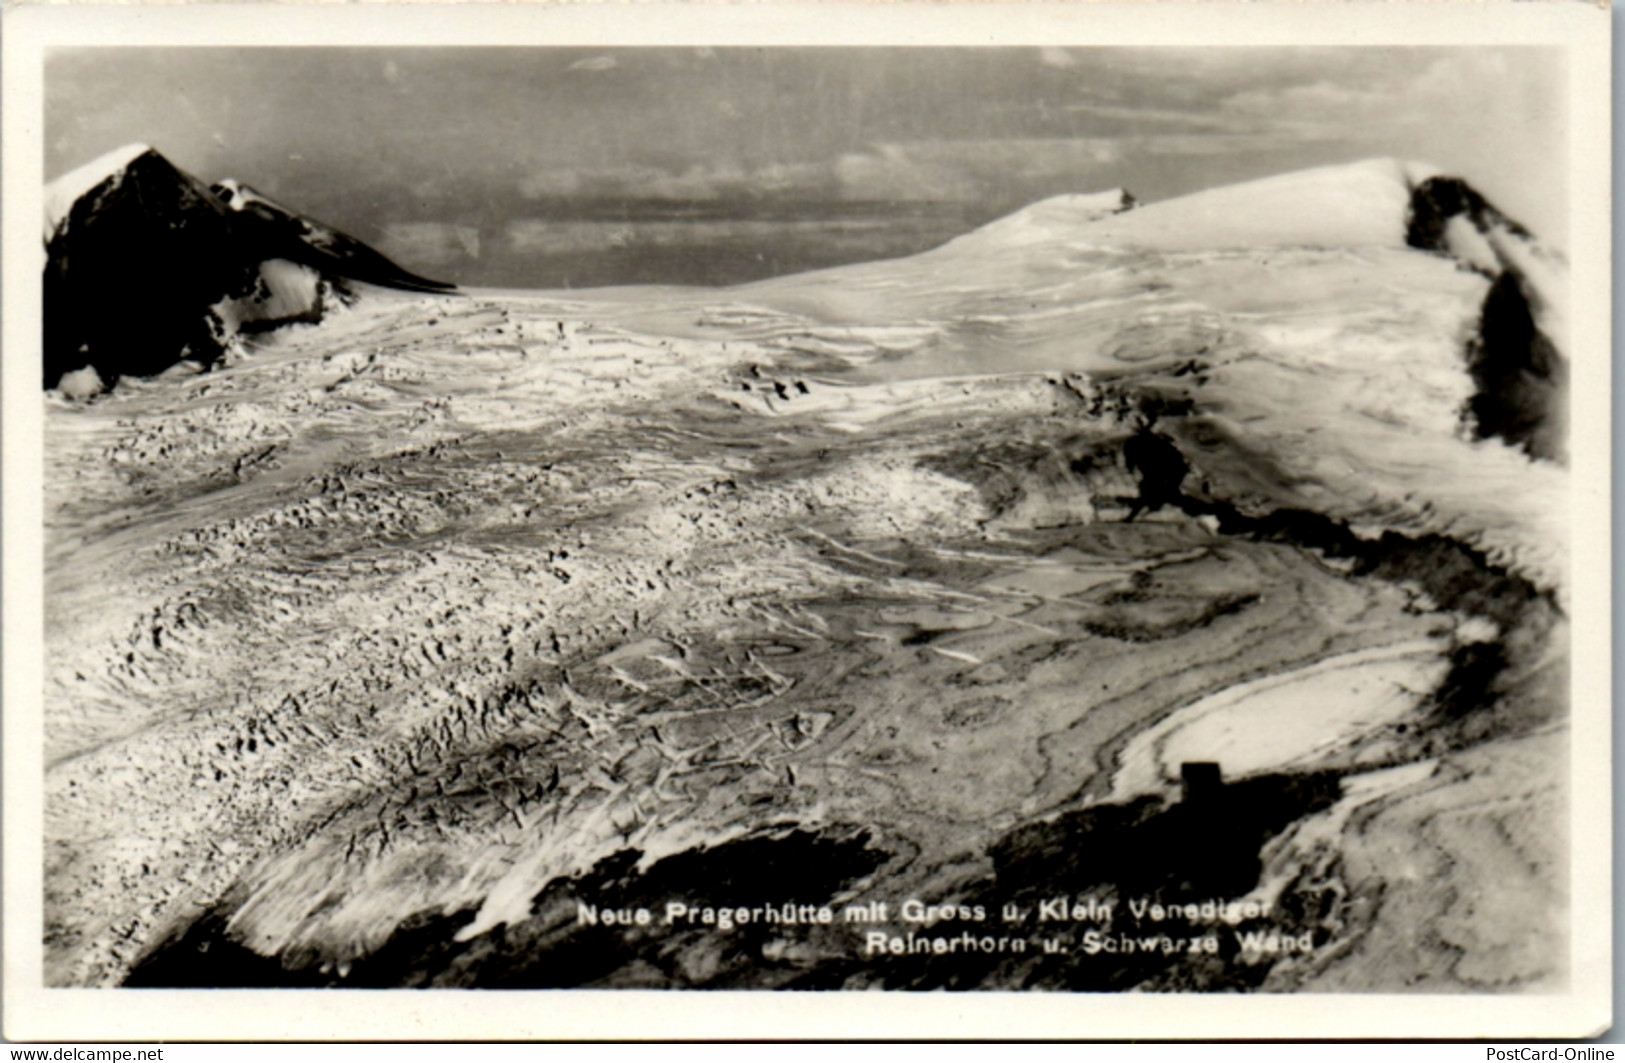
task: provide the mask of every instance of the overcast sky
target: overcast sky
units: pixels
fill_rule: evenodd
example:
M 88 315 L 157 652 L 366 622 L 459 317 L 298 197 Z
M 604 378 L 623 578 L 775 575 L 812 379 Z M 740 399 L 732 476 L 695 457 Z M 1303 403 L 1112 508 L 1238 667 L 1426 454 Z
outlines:
M 521 216 L 531 201 L 588 196 L 721 203 L 773 197 L 818 201 L 952 201 L 1006 210 L 1043 195 L 1126 186 L 1144 201 L 1289 169 L 1388 154 L 1429 161 L 1461 174 L 1551 242 L 1564 245 L 1566 159 L 1561 51 L 1532 48 L 1216 48 L 393 49 L 309 48 L 74 49 L 51 52 L 46 69 L 48 177 L 129 141 L 148 141 L 180 166 L 209 181 L 233 175 L 366 238 L 400 212 L 404 195 L 418 216 L 451 221 L 499 212 Z

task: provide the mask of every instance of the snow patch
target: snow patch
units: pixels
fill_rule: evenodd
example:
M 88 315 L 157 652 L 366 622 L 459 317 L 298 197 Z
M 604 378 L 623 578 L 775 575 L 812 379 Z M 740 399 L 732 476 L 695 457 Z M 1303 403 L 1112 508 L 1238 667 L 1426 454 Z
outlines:
M 256 325 L 263 327 L 278 323 L 319 319 L 323 303 L 321 292 L 322 279 L 319 273 L 309 267 L 283 259 L 270 259 L 260 264 L 254 289 L 246 295 L 222 299 L 210 308 L 229 338 Z
M 1418 640 L 1331 657 L 1299 670 L 1237 685 L 1181 709 L 1135 738 L 1123 752 L 1113 787 L 1113 801 L 1159 790 L 1177 776 L 1181 763 L 1192 760 L 1218 761 L 1227 780 L 1307 764 L 1362 734 L 1406 714 L 1443 680 L 1448 667 L 1441 643 Z
M 77 400 L 88 399 L 104 391 L 106 386 L 104 382 L 93 366 L 86 366 L 81 369 L 63 374 L 56 389 L 66 398 Z

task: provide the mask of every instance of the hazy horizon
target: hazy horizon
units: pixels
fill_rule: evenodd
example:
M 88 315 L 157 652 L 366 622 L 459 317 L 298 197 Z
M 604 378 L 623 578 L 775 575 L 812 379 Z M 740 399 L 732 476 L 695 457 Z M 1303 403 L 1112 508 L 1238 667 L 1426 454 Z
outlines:
M 1565 131 L 1560 50 L 1532 48 L 659 48 L 80 48 L 52 50 L 46 62 L 46 166 L 48 179 L 124 143 L 142 140 L 206 181 L 232 176 L 375 245 L 408 267 L 467 285 L 558 287 L 637 282 L 726 283 L 920 250 L 1051 194 L 1126 187 L 1145 203 L 1279 172 L 1382 155 L 1419 159 L 1465 177 L 1549 243 L 1566 247 Z

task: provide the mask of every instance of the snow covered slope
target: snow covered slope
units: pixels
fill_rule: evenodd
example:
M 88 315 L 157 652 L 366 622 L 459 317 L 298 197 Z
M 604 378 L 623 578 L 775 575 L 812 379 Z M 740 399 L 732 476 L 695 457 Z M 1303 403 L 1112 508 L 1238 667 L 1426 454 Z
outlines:
M 234 185 L 212 189 L 176 168 L 147 145 L 133 143 L 60 177 L 45 192 L 45 219 L 48 258 L 45 276 L 45 387 L 55 388 L 66 374 L 73 374 L 71 390 L 82 395 L 126 376 L 151 376 L 185 359 L 205 366 L 217 360 L 246 325 L 260 328 L 319 319 L 346 279 L 415 290 L 446 290 L 451 286 L 414 276 L 352 238 L 304 218 Z
M 1357 248 L 1405 246 L 1405 227 L 1412 189 L 1435 173 L 1428 165 L 1377 158 L 1356 164 L 1313 169 L 1199 192 L 1091 225 L 1086 238 L 1101 245 L 1166 251 L 1245 250 L 1273 247 Z
M 1055 233 L 1074 230 L 1079 226 L 1133 209 L 1139 204 L 1129 191 L 1119 188 L 1097 193 L 1059 195 L 1047 199 L 983 226 L 950 242 L 950 246 L 962 253 L 976 253 L 976 249 L 994 246 L 1021 246 L 1041 244 L 1053 238 Z
M 1563 263 L 1520 229 L 1462 196 L 1432 204 L 1431 167 L 1376 159 L 1216 189 L 1122 213 L 1070 215 L 1042 204 L 913 259 L 848 267 L 746 286 L 737 295 L 757 313 L 751 337 L 801 350 L 809 323 L 869 335 L 878 327 L 902 339 L 852 346 L 847 371 L 871 380 L 1068 372 L 1143 390 L 1191 413 L 1163 425 L 1218 496 L 1254 514 L 1285 508 L 1323 512 L 1358 529 L 1448 533 L 1553 588 L 1563 581 L 1563 470 L 1546 460 L 1561 457 L 1566 373 L 1563 355 L 1542 325 L 1560 320 L 1565 301 Z M 680 292 L 647 296 L 639 319 L 654 329 L 686 331 L 710 296 Z M 1468 232 L 1504 248 L 1499 272 L 1458 253 Z M 1455 244 L 1412 245 L 1418 203 L 1438 228 L 1456 233 Z

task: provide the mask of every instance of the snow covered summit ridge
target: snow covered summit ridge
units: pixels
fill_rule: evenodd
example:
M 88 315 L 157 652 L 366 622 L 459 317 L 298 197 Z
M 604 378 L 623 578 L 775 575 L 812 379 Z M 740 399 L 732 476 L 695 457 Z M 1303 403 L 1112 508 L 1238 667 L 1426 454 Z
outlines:
M 44 198 L 44 235 L 47 240 L 55 233 L 80 198 L 104 182 L 120 175 L 133 160 L 154 150 L 149 145 L 137 142 L 114 149 L 60 176 L 48 184 Z
M 1064 194 L 1048 198 L 993 221 L 951 242 L 951 246 L 970 248 L 987 245 L 1008 246 L 1027 246 L 1046 242 L 1059 234 L 1139 207 L 1138 200 L 1127 190 L 1120 187 L 1096 193 Z
M 219 361 L 240 336 L 296 322 L 319 322 L 334 300 L 347 298 L 349 281 L 420 292 L 447 292 L 455 286 L 415 275 L 355 238 L 279 205 L 234 182 L 212 188 L 145 145 L 133 143 L 58 178 L 46 194 L 47 257 L 44 280 L 45 388 L 71 377 L 81 393 L 126 376 L 152 376 L 186 360 L 204 367 Z
M 1110 218 L 1091 227 L 1091 241 L 1165 251 L 1240 249 L 1277 246 L 1354 247 L 1405 247 L 1413 190 L 1440 172 L 1432 165 L 1380 157 L 1355 163 L 1315 168 L 1207 190 L 1150 205 L 1131 213 Z

